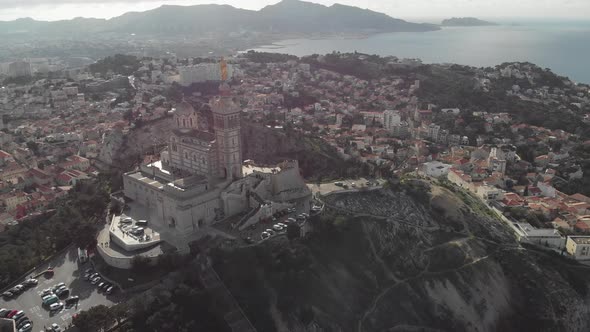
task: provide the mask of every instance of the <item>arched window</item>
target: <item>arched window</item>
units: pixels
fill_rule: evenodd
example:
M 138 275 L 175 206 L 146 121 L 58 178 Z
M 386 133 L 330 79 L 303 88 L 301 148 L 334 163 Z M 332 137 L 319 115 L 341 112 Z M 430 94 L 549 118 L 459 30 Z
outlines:
M 186 119 L 183 118 L 183 127 L 186 127 Z
M 180 127 L 180 122 L 179 118 L 175 119 L 177 120 L 177 126 Z
M 175 152 L 177 152 L 177 147 L 176 143 L 173 143 L 172 146 L 172 150 Z
M 190 121 L 190 126 L 193 127 L 193 119 L 191 116 Z

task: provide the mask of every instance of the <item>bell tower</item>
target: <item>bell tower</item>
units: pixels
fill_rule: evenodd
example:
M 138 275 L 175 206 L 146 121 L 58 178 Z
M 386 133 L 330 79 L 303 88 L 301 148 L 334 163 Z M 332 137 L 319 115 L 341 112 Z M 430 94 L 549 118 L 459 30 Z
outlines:
M 220 96 L 214 99 L 211 104 L 217 148 L 218 168 L 218 174 L 220 178 L 233 180 L 234 179 L 243 178 L 242 167 L 241 130 L 240 125 L 240 108 L 233 102 L 229 85 L 223 83 L 220 87 Z

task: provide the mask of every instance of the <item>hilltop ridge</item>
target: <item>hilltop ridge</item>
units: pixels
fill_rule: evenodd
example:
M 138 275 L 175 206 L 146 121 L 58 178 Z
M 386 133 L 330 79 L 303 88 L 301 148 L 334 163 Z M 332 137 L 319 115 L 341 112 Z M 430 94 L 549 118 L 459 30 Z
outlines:
M 466 27 L 475 26 L 495 26 L 499 24 L 493 22 L 477 19 L 479 18 L 469 17 L 454 17 L 452 18 L 443 20 L 441 24 L 443 26 L 455 26 L 459 27 L 460 26 Z
M 336 4 L 329 6 L 297 0 L 284 0 L 276 4 L 267 6 L 258 11 L 237 8 L 227 5 L 206 4 L 189 6 L 165 5 L 155 9 L 142 12 L 129 12 L 111 19 L 78 18 L 53 22 L 33 20 L 29 18 L 0 22 L 0 35 L 18 34 L 23 35 L 51 35 L 57 37 L 68 34 L 79 35 L 93 33 L 123 33 L 173 35 L 243 32 L 272 33 L 369 33 L 407 31 L 430 31 L 439 29 L 435 25 L 413 23 L 391 17 L 385 14 L 355 7 Z

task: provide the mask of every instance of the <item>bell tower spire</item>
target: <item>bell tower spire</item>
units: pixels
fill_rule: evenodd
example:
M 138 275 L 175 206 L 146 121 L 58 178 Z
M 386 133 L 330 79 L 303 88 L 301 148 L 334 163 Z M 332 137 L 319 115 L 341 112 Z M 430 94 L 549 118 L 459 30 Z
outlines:
M 233 101 L 231 94 L 231 89 L 227 83 L 223 83 L 219 88 L 220 96 L 214 99 L 211 104 L 211 108 L 213 113 L 215 138 L 216 137 L 218 161 L 218 176 L 225 179 L 235 179 L 243 177 L 242 168 L 241 127 L 240 120 L 241 110 Z

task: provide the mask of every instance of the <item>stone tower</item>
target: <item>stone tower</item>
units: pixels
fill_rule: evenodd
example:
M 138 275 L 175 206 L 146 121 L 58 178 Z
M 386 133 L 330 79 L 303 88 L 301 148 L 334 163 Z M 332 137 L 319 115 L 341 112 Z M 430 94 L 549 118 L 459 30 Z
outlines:
M 217 146 L 218 162 L 218 173 L 219 177 L 227 179 L 237 179 L 243 177 L 242 168 L 242 158 L 240 124 L 240 108 L 233 102 L 230 87 L 225 83 L 220 86 L 220 96 L 212 101 L 211 106 L 213 115 L 214 129 Z

